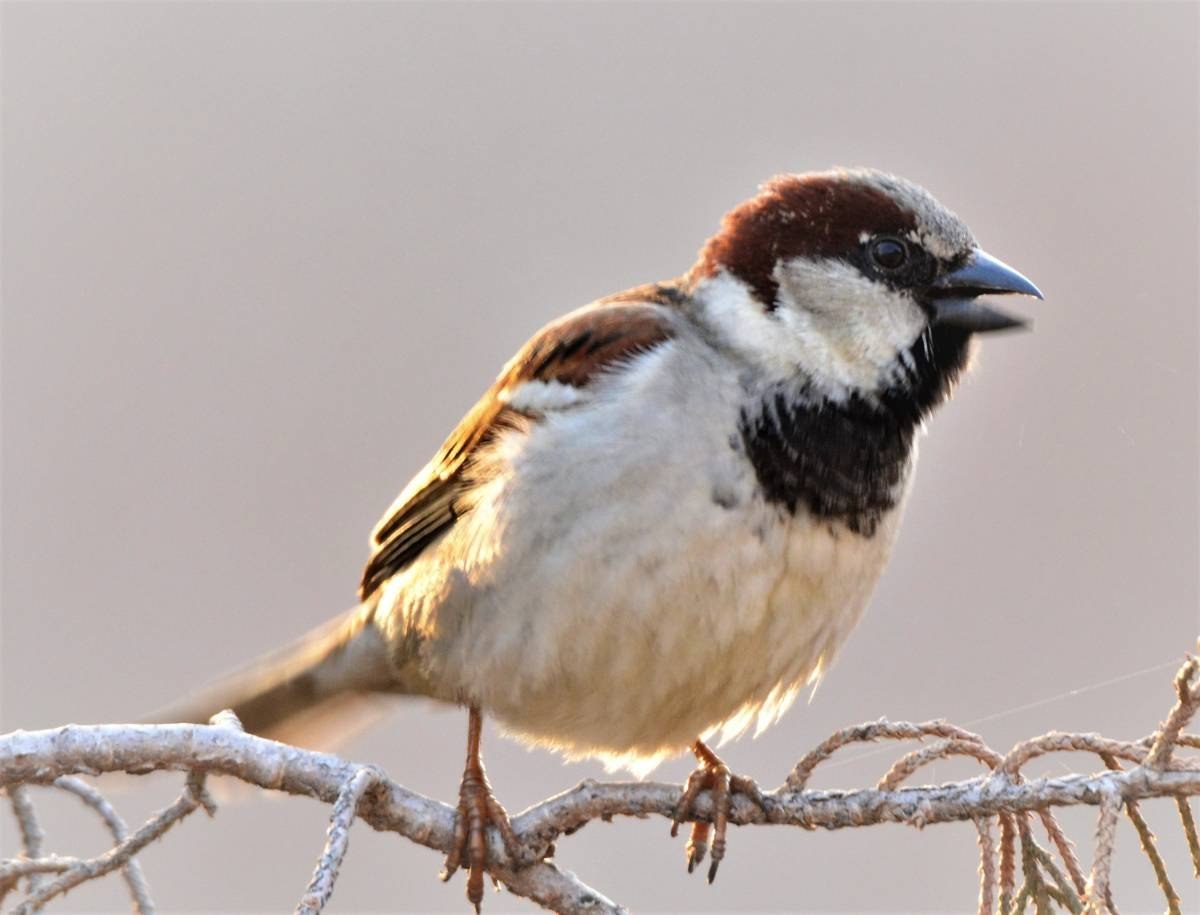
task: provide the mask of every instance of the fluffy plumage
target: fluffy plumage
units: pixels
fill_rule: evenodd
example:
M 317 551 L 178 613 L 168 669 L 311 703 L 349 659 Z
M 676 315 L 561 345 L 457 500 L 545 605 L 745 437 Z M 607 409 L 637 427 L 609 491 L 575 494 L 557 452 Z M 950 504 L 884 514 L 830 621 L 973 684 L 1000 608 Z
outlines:
M 939 321 L 939 304 L 947 294 L 979 295 L 949 283 L 976 255 L 974 238 L 961 221 L 921 189 L 893 176 L 864 170 L 781 176 L 731 212 L 684 277 L 606 298 L 546 326 L 522 349 L 376 526 L 360 592 L 362 604 L 336 628 L 206 703 L 253 710 L 255 724 L 268 730 L 294 714 L 306 688 L 314 704 L 357 690 L 402 692 L 476 706 L 527 741 L 644 770 L 718 728 L 735 734 L 755 720 L 763 727 L 784 711 L 802 686 L 819 678 L 859 619 L 890 552 L 911 482 L 918 427 L 949 393 L 967 361 L 972 327 Z

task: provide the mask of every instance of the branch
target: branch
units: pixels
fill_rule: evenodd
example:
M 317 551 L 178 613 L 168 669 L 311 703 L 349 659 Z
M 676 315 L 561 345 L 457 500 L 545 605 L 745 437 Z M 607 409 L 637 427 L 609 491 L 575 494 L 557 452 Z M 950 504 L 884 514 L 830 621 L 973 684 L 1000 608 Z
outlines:
M 107 826 L 115 842 L 119 845 L 127 840 L 128 833 L 127 826 L 119 815 L 99 791 L 80 779 L 72 776 L 64 776 L 55 780 L 54 785 L 78 797 L 98 814 Z M 150 891 L 138 861 L 131 857 L 125 863 L 122 870 L 133 902 L 133 911 L 138 915 L 152 915 L 154 907 L 150 897 Z
M 44 838 L 41 828 L 27 790 L 22 784 L 9 786 L 6 790 L 21 837 L 23 859 L 38 859 L 41 854 L 41 848 Z M 0 870 L 0 902 L 18 883 L 17 875 L 10 875 Z M 31 892 L 37 889 L 41 882 L 39 870 L 26 871 L 28 878 L 28 886 Z
M 988 748 L 979 736 L 940 721 L 916 724 L 879 721 L 839 731 L 800 761 L 780 789 L 766 794 L 761 805 L 739 794 L 734 796 L 729 822 L 834 829 L 893 823 L 922 827 L 949 821 L 973 821 L 978 831 L 980 852 L 980 912 L 1014 912 L 1033 900 L 1040 913 L 1053 902 L 1070 911 L 1113 912 L 1109 874 L 1119 809 L 1135 811 L 1138 800 L 1167 797 L 1177 800 L 1190 847 L 1195 830 L 1185 798 L 1200 793 L 1200 758 L 1175 752 L 1199 742 L 1183 731 L 1200 704 L 1200 688 L 1192 682 L 1198 666 L 1190 659 L 1176 680 L 1177 704 L 1156 733 L 1137 741 L 1116 741 L 1095 735 L 1053 733 L 1018 744 L 1004 756 Z M 455 808 L 392 783 L 381 770 L 245 734 L 229 712 L 207 725 L 79 725 L 0 736 L 0 787 L 20 798 L 28 785 L 56 786 L 83 797 L 110 825 L 116 846 L 90 861 L 44 855 L 26 839 L 25 856 L 0 862 L 0 888 L 24 876 L 59 874 L 32 891 L 17 911 L 29 912 L 81 882 L 122 867 L 134 890 L 134 853 L 200 806 L 212 809 L 202 781 L 210 773 L 232 776 L 262 788 L 315 798 L 333 806 L 326 844 L 296 912 L 317 915 L 332 894 L 354 818 L 445 854 L 453 845 Z M 521 852 L 511 857 L 494 829 L 487 834 L 489 871 L 511 891 L 555 912 L 616 914 L 624 910 L 551 861 L 555 842 L 596 818 L 660 816 L 671 821 L 683 792 L 676 784 L 584 782 L 512 818 Z M 178 800 L 131 835 L 99 794 L 74 776 L 122 772 L 137 774 L 163 770 L 187 772 L 189 783 Z M 939 739 L 903 756 L 871 790 L 825 791 L 805 789 L 814 770 L 840 748 L 855 742 L 885 739 L 914 740 Z M 1052 816 L 1053 807 L 1098 805 L 1097 851 L 1087 884 L 1070 844 Z M 1042 754 L 1070 750 L 1096 754 L 1113 767 L 1090 773 L 1024 781 L 1021 766 Z M 954 754 L 977 758 L 989 770 L 979 777 L 942 785 L 914 787 L 901 784 L 929 763 Z M 1034 840 L 1027 819 L 1036 812 L 1067 873 Z M 710 793 L 702 792 L 692 807 L 691 820 L 710 821 L 714 813 Z M 1015 843 L 1019 836 L 1025 883 L 1015 896 Z M 152 912 L 147 893 L 134 891 L 135 911 Z M 993 841 L 989 821 L 999 818 L 1000 842 Z M 1115 767 L 1117 758 L 1134 763 L 1125 770 Z

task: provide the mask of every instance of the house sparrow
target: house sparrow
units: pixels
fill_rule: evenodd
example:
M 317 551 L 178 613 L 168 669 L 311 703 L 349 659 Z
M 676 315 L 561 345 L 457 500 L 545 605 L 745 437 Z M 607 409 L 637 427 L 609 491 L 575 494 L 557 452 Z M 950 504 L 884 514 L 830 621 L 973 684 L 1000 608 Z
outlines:
M 859 619 L 889 555 L 912 480 L 918 428 L 951 391 L 968 360 L 973 335 L 1023 323 L 979 300 L 984 293 L 1042 295 L 1028 279 L 981 250 L 965 224 L 918 186 L 872 169 L 776 176 L 729 214 L 685 276 L 607 297 L 546 325 L 522 348 L 375 527 L 356 608 L 290 648 L 252 665 L 171 718 L 201 721 L 220 708 L 232 708 L 250 732 L 269 733 L 314 710 L 341 716 L 348 698 L 376 692 L 429 697 L 469 709 L 467 764 L 460 792 L 456 837 L 443 877 L 468 866 L 468 897 L 478 911 L 487 863 L 483 829 L 494 824 L 512 848 L 516 838 L 484 775 L 478 746 L 484 713 L 527 743 L 643 770 L 691 748 L 700 761 L 676 813 L 676 828 L 701 789 L 714 793 L 713 825 L 696 823 L 687 847 L 689 871 L 710 851 L 710 881 L 723 855 L 731 793 L 760 797 L 752 781 L 734 776 L 700 737 L 773 723 L 805 684 L 818 681 Z

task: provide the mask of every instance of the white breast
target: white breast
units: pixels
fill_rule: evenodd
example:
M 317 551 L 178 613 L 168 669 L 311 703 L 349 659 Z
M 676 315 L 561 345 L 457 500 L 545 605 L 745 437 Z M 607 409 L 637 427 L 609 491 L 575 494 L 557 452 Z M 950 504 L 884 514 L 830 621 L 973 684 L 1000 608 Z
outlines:
M 819 676 L 860 617 L 890 551 L 903 500 L 869 539 L 763 501 L 742 447 L 736 421 L 746 393 L 737 366 L 699 341 L 682 338 L 638 357 L 633 369 L 607 377 L 586 404 L 547 416 L 530 430 L 503 438 L 492 457 L 497 472 L 474 506 L 440 543 L 387 585 L 383 600 L 412 643 L 419 643 L 430 677 L 445 695 L 476 701 L 514 733 L 572 756 L 599 756 L 638 770 L 687 748 L 696 738 L 724 724 L 727 736 L 758 720 L 761 727 L 783 712 L 804 683 Z

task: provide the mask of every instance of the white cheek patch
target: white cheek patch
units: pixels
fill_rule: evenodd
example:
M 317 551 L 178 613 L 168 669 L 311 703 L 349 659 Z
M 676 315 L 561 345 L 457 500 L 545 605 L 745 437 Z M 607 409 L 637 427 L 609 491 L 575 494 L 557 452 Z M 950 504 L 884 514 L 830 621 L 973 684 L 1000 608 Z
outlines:
M 798 258 L 775 269 L 780 291 L 776 309 L 768 311 L 753 295 L 746 284 L 724 271 L 702 282 L 695 290 L 703 321 L 713 328 L 721 342 L 776 380 L 792 380 L 800 373 L 809 376 L 825 396 L 840 402 L 856 392 L 875 392 L 895 381 L 897 362 L 927 328 L 927 316 L 911 297 L 870 280 L 850 265 L 833 259 L 811 260 Z
M 693 293 L 700 304 L 701 319 L 715 331 L 719 341 L 746 360 L 767 370 L 769 374 L 782 378 L 794 377 L 798 365 L 802 364 L 807 346 L 797 336 L 796 329 L 786 330 L 780 326 L 780 315 L 769 312 L 752 293 L 747 285 L 726 271 L 722 270 L 714 276 L 703 280 Z
M 516 410 L 522 412 L 542 413 L 570 408 L 587 402 L 591 398 L 586 390 L 555 380 L 546 381 L 538 380 L 529 380 L 500 392 L 500 400 Z
M 780 284 L 778 319 L 804 347 L 804 359 L 798 364 L 832 394 L 843 397 L 854 391 L 874 392 L 892 381 L 897 363 L 928 327 L 928 318 L 910 295 L 869 279 L 852 266 L 841 261 L 797 258 L 778 267 L 775 275 Z

